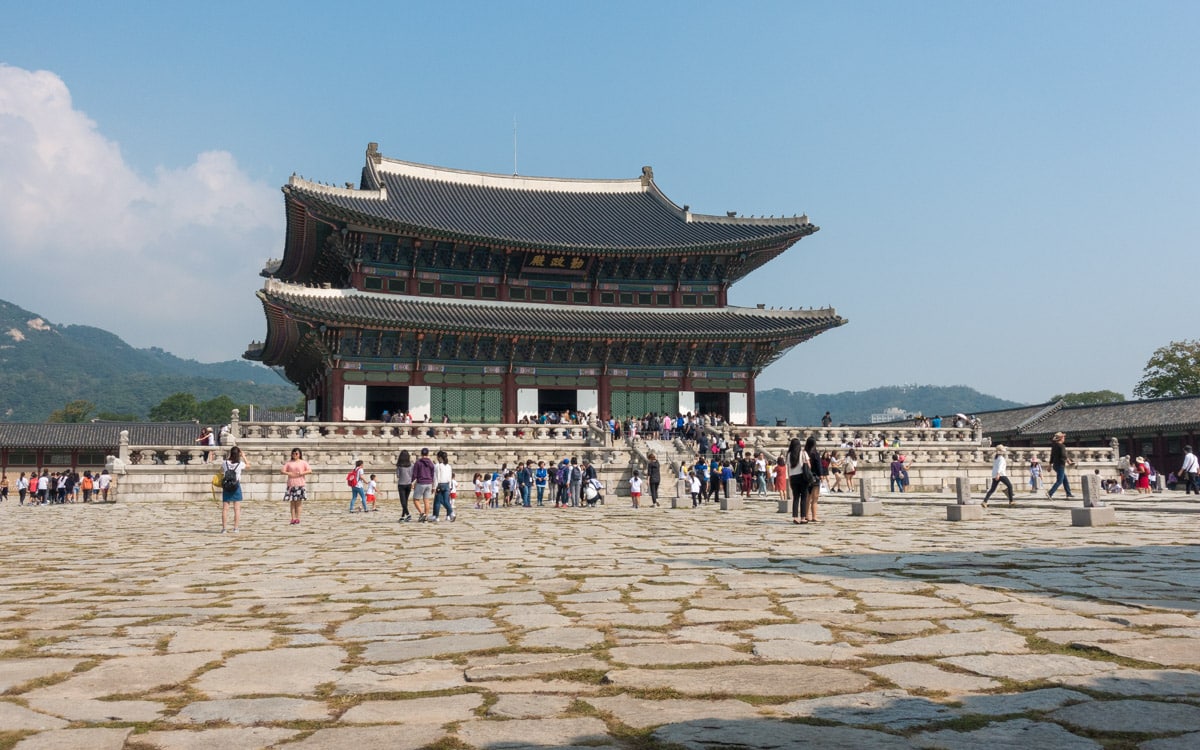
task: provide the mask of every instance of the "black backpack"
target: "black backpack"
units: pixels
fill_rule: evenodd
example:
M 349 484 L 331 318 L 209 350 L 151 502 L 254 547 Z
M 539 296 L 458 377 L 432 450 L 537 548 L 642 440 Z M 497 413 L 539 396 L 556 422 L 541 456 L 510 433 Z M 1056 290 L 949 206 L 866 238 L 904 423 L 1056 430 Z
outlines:
M 239 486 L 236 465 L 232 465 L 226 462 L 226 468 L 223 475 L 221 483 L 222 490 L 227 493 L 231 493 L 236 492 Z

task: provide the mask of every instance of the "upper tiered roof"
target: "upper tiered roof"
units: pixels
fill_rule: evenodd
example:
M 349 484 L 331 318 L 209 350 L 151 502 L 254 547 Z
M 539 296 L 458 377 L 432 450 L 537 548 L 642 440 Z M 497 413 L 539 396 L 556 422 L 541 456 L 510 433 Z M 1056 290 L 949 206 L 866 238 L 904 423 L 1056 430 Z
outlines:
M 695 214 L 671 201 L 655 186 L 652 169 L 644 166 L 640 178 L 618 180 L 587 180 L 500 175 L 427 166 L 383 157 L 374 143 L 369 145 L 360 189 L 331 187 L 292 176 L 283 192 L 317 211 L 352 224 L 389 231 L 429 230 L 438 235 L 469 241 L 495 241 L 528 248 L 604 252 L 687 251 L 772 247 L 777 251 L 818 230 L 805 216 L 757 218 Z

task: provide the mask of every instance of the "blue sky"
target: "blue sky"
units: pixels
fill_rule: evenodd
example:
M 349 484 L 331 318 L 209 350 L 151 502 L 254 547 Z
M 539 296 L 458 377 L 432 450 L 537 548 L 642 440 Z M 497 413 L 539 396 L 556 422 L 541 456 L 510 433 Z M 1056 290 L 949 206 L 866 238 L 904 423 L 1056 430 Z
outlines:
M 266 331 L 255 293 L 264 261 L 281 254 L 284 215 L 279 188 L 292 172 L 329 183 L 356 181 L 370 140 L 389 158 L 509 174 L 515 162 L 523 175 L 628 179 L 650 164 L 666 195 L 700 213 L 807 214 L 823 229 L 732 288 L 734 305 L 832 306 L 851 322 L 793 350 L 764 373 L 758 386 L 826 393 L 894 384 L 967 385 L 1000 397 L 1035 403 L 1060 392 L 1107 389 L 1130 395 L 1152 351 L 1172 340 L 1198 338 L 1184 267 L 1196 268 L 1200 210 L 1200 4 L 1192 2 L 920 2 L 576 3 L 54 2 L 8 4 L 0 42 L 0 296 L 58 323 L 100 325 L 138 346 L 155 346 L 206 361 L 234 358 Z

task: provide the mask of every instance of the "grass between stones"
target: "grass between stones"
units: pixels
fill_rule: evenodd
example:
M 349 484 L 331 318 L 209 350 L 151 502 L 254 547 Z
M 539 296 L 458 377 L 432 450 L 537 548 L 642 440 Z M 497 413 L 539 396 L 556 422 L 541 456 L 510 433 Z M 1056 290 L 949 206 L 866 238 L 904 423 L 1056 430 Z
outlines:
M 1159 670 L 1162 666 L 1152 662 L 1148 662 L 1117 655 L 1096 647 L 1077 644 L 1061 644 L 1033 635 L 1026 635 L 1029 648 L 1037 653 L 1066 655 L 1098 661 L 1110 663 L 1129 668 Z M 1086 636 L 1086 631 L 1082 631 L 1082 635 Z

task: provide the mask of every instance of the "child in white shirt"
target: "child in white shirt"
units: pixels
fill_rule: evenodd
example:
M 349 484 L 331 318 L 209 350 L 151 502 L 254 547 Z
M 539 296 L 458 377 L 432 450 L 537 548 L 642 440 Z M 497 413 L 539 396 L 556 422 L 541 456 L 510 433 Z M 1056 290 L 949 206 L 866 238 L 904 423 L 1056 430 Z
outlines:
M 368 510 L 373 511 L 377 511 L 376 502 L 376 494 L 377 490 L 376 475 L 372 474 L 367 485 L 366 491 L 366 495 Z
M 634 470 L 631 479 L 629 480 L 632 503 L 632 508 L 639 508 L 639 501 L 642 490 L 642 481 L 638 470 Z

